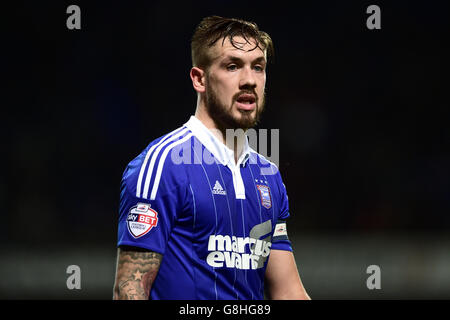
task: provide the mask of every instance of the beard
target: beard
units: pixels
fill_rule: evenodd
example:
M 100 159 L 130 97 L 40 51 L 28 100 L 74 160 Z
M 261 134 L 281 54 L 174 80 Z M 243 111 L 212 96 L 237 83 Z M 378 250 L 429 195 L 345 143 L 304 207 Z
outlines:
M 222 130 L 229 129 L 233 129 L 235 130 L 240 128 L 245 131 L 250 128 L 254 127 L 259 122 L 265 103 L 265 93 L 260 101 L 259 96 L 252 90 L 242 90 L 233 96 L 230 106 L 228 106 L 220 102 L 217 93 L 212 86 L 206 84 L 206 108 L 209 115 L 216 123 L 217 126 Z M 244 93 L 254 94 L 256 98 L 256 109 L 251 112 L 239 112 L 241 117 L 236 117 L 233 113 L 233 105 L 237 100 L 238 97 Z

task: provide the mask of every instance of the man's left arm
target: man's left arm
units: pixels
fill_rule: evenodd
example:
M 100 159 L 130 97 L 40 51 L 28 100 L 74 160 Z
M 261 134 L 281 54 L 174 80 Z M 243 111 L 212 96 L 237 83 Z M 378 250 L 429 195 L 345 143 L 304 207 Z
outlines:
M 269 299 L 276 300 L 311 300 L 304 287 L 301 281 L 293 254 L 291 251 L 283 250 L 276 250 L 271 250 L 265 275 L 265 289 Z

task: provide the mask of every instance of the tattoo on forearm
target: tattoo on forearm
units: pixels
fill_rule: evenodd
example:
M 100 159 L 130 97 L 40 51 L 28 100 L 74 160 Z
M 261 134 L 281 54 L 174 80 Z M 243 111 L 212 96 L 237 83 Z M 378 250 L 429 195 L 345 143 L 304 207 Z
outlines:
M 148 299 L 152 285 L 156 277 L 162 259 L 162 255 L 158 253 L 145 251 L 136 251 L 127 249 L 119 248 L 118 255 L 116 281 L 114 288 L 114 299 L 126 299 L 131 300 Z

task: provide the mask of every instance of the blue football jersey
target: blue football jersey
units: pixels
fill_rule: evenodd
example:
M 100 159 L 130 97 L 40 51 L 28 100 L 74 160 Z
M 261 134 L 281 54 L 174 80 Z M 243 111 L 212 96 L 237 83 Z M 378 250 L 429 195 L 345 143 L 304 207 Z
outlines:
M 244 138 L 243 150 L 236 164 L 233 152 L 193 115 L 182 127 L 150 143 L 141 154 L 129 163 L 124 172 L 121 185 L 118 231 L 118 246 L 125 245 L 143 248 L 162 254 L 163 259 L 150 293 L 150 299 L 184 299 L 188 300 L 241 299 L 264 299 L 264 276 L 271 250 L 293 250 L 287 235 L 285 220 L 289 217 L 289 208 L 286 190 L 277 167 L 249 147 L 248 141 Z

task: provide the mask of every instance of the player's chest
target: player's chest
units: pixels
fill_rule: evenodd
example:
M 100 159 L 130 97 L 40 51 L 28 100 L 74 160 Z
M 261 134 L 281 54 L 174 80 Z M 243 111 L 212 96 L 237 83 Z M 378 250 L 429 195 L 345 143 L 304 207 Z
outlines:
M 189 204 L 193 222 L 197 230 L 205 229 L 218 233 L 224 233 L 242 234 L 249 233 L 252 228 L 269 220 L 271 225 L 275 225 L 278 210 L 274 181 L 269 177 L 261 175 L 250 167 L 240 168 L 239 173 L 234 172 L 226 166 L 215 165 L 200 165 L 196 168 L 192 168 L 190 174 L 190 184 L 188 192 L 191 200 Z

